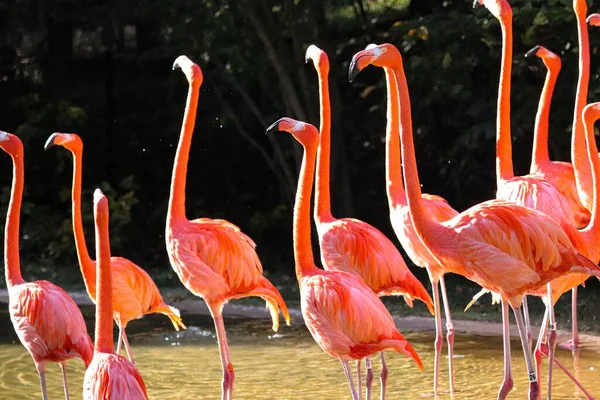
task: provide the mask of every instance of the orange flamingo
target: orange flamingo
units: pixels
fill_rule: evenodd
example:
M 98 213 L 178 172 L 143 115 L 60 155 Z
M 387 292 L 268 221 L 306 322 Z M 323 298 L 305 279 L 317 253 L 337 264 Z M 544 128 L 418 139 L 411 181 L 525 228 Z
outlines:
M 376 228 L 360 220 L 352 218 L 336 218 L 332 216 L 330 201 L 330 144 L 331 114 L 328 82 L 329 62 L 327 53 L 312 44 L 306 51 L 305 61 L 312 60 L 319 80 L 320 114 L 319 145 L 317 154 L 315 202 L 314 219 L 317 227 L 323 267 L 327 270 L 344 271 L 354 273 L 361 277 L 378 296 L 403 296 L 408 305 L 412 307 L 413 299 L 419 299 L 425 303 L 431 313 L 435 314 L 431 298 L 422 284 L 408 269 L 399 251 L 389 239 Z M 381 354 L 381 376 L 382 397 L 384 399 L 388 373 L 383 352 Z M 369 358 L 367 362 L 367 398 L 370 398 L 370 389 L 372 378 L 372 371 Z M 361 386 L 359 379 L 359 392 Z
M 65 396 L 69 400 L 66 370 L 66 361 L 73 358 L 80 358 L 87 368 L 92 358 L 92 344 L 82 314 L 73 300 L 63 289 L 50 282 L 41 280 L 26 283 L 21 274 L 19 251 L 19 235 L 20 211 L 24 184 L 23 145 L 19 138 L 9 133 L 0 131 L 0 148 L 11 156 L 13 164 L 13 177 L 9 207 L 6 221 L 4 246 L 5 277 L 9 296 L 9 311 L 12 323 L 19 339 L 32 357 L 39 375 L 43 399 L 47 399 L 45 375 L 47 362 L 59 362 L 62 373 Z
M 121 342 L 123 342 L 129 361 L 134 361 L 125 330 L 128 323 L 145 315 L 155 313 L 161 313 L 167 315 L 178 332 L 180 328 L 186 328 L 181 319 L 179 310 L 166 304 L 163 299 L 156 285 L 148 273 L 128 259 L 121 257 L 111 257 L 113 284 L 113 316 L 119 328 L 119 338 L 116 353 L 120 353 Z M 54 133 L 48 139 L 45 145 L 46 150 L 55 145 L 62 146 L 71 152 L 73 157 L 72 208 L 72 222 L 79 265 L 89 297 L 94 303 L 96 300 L 96 269 L 95 262 L 90 256 L 86 245 L 83 227 L 81 208 L 82 164 L 83 142 L 77 134 Z
M 520 334 L 530 382 L 529 400 L 537 399 L 539 392 L 536 371 L 532 359 L 521 311 L 521 305 L 524 294 L 541 288 L 552 280 L 566 273 L 578 272 L 600 276 L 600 268 L 578 252 L 564 231 L 553 219 L 537 210 L 499 199 L 487 201 L 474 206 L 445 222 L 440 223 L 432 219 L 423 205 L 413 144 L 411 115 L 407 84 L 402 65 L 401 55 L 393 45 L 385 44 L 371 49 L 374 65 L 392 67 L 400 90 L 401 120 L 401 143 L 404 177 L 411 218 L 417 234 L 434 257 L 451 272 L 462 275 L 483 287 L 500 295 L 503 303 L 503 327 L 506 343 L 508 336 L 508 304 L 513 308 Z M 505 345 L 505 381 L 510 363 L 510 349 Z
M 220 351 L 223 371 L 222 390 L 222 400 L 232 399 L 234 375 L 222 315 L 222 308 L 229 300 L 252 296 L 262 297 L 266 302 L 272 317 L 274 332 L 279 328 L 278 311 L 280 307 L 287 324 L 290 325 L 290 317 L 286 306 L 278 290 L 262 275 L 263 269 L 255 250 L 255 243 L 236 226 L 225 220 L 202 218 L 190 221 L 185 216 L 185 191 L 187 164 L 195 120 L 200 87 L 203 79 L 201 68 L 185 56 L 180 56 L 174 61 L 173 68 L 181 68 L 189 83 L 189 88 L 181 134 L 175 158 L 171 185 L 165 237 L 168 255 L 173 268 L 186 288 L 206 301 L 215 323 L 216 333 Z
M 94 194 L 94 208 L 96 252 L 98 266 L 96 270 L 97 299 L 96 308 L 96 324 L 94 356 L 85 374 L 83 388 L 83 400 L 140 400 L 147 399 L 146 386 L 139 372 L 132 362 L 114 352 L 112 315 L 113 317 L 112 300 L 112 287 L 114 282 L 111 276 L 112 262 L 110 253 L 109 230 L 109 217 L 108 200 L 98 188 Z
M 294 209 L 294 253 L 297 277 L 301 295 L 301 307 L 304 320 L 315 341 L 328 354 L 340 360 L 343 366 L 354 400 L 361 398 L 355 389 L 348 364 L 350 360 L 359 360 L 385 350 L 392 350 L 406 355 L 414 359 L 422 371 L 423 366 L 417 353 L 396 328 L 392 317 L 381 301 L 369 286 L 356 274 L 338 270 L 325 271 L 316 267 L 311 247 L 310 230 L 310 202 L 318 143 L 318 132 L 313 125 L 287 118 L 281 118 L 267 129 L 267 133 L 275 131 L 287 131 L 304 147 L 304 152 Z
M 398 100 L 398 90 L 392 69 L 384 67 L 386 79 L 388 101 L 387 106 L 386 147 L 386 188 L 392 225 L 399 240 L 412 261 L 417 265 L 426 268 L 432 284 L 435 310 L 436 334 L 434 356 L 434 394 L 438 394 L 438 379 L 441 348 L 443 344 L 443 333 L 441 321 L 441 309 L 438 286 L 442 286 L 442 296 L 446 318 L 448 350 L 450 391 L 454 391 L 453 364 L 453 353 L 454 333 L 443 275 L 443 269 L 424 246 L 414 230 L 407 205 L 401 169 L 399 133 Z M 446 221 L 458 214 L 444 199 L 438 196 L 423 193 L 422 197 L 429 214 L 438 222 Z M 372 62 L 371 49 L 375 45 L 369 45 L 365 50 L 357 53 L 353 56 L 350 68 L 349 76 L 351 80 L 364 68 Z

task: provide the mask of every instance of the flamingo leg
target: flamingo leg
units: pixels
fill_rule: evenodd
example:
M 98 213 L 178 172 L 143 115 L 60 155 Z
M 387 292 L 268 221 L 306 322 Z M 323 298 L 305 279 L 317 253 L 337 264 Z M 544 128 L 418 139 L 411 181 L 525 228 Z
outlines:
M 504 361 L 504 378 L 499 391 L 497 399 L 500 400 L 504 400 L 512 389 L 514 384 L 512 375 L 511 358 L 510 340 L 509 317 L 508 303 L 502 299 L 501 304 L 502 313 L 503 331 L 503 339 Z
M 454 385 L 453 362 L 454 338 L 455 334 L 450 312 L 450 307 L 447 295 L 446 287 L 443 275 L 440 278 L 440 282 L 442 297 L 444 303 L 444 307 L 446 322 L 447 336 L 448 354 L 449 376 L 449 381 L 450 393 L 454 392 Z
M 526 333 L 528 342 L 528 345 L 531 352 L 532 347 L 533 339 L 530 317 L 528 306 L 527 296 L 523 296 L 523 300 L 522 305 L 523 312 L 525 324 Z
M 135 364 L 135 362 L 133 356 L 128 340 L 125 329 L 123 327 L 122 332 L 122 338 L 123 342 L 126 352 L 128 358 L 131 363 Z
M 42 393 L 42 400 L 48 400 L 45 375 L 45 367 L 44 363 L 40 363 L 42 364 L 36 364 L 36 368 L 38 371 L 39 376 L 40 380 L 40 384 Z
M 565 349 L 572 350 L 580 347 L 578 335 L 578 329 L 577 306 L 577 299 L 578 287 L 574 287 L 572 290 L 572 302 L 571 306 L 572 318 L 572 339 L 560 345 L 560 347 Z
M 356 360 L 357 381 L 359 400 L 362 400 L 362 383 L 361 364 L 362 360 Z
M 368 356 L 365 360 L 366 364 L 366 400 L 370 400 L 372 395 L 372 384 L 374 376 L 374 373 L 373 373 L 371 360 Z
M 117 342 L 116 353 L 118 355 L 120 354 L 123 336 L 124 330 L 120 321 L 117 321 L 117 325 L 119 329 L 119 333 Z
M 63 381 L 64 392 L 65 396 L 65 400 L 69 400 L 70 399 L 69 395 L 67 379 L 66 366 L 64 362 L 60 362 L 59 364 L 61 369 Z
M 443 332 L 441 320 L 441 304 L 440 302 L 438 280 L 436 279 L 431 279 L 435 314 L 436 334 L 434 345 L 434 379 L 433 386 L 434 396 L 438 396 L 438 383 L 439 377 L 440 363 L 441 351 L 443 343 Z
M 215 325 L 218 344 L 220 352 L 223 373 L 222 384 L 222 400 L 231 400 L 233 397 L 233 393 L 234 371 L 233 366 L 230 360 L 230 355 L 223 319 L 220 313 L 218 315 L 213 317 Z M 346 367 L 347 369 L 347 362 Z
M 547 389 L 547 396 L 548 400 L 552 399 L 551 398 L 552 380 L 552 371 L 556 345 L 557 336 L 556 325 L 554 310 L 552 302 L 552 290 L 551 283 L 547 283 L 548 295 L 548 303 L 547 307 L 549 316 L 549 326 L 548 349 L 548 366 Z
M 387 383 L 389 373 L 385 360 L 384 351 L 380 352 L 381 360 L 381 371 L 380 375 L 381 389 L 381 400 L 385 400 Z
M 348 361 L 347 361 L 340 359 L 341 362 L 343 366 L 344 372 L 348 381 L 350 388 L 353 400 L 358 400 L 359 398 L 356 391 L 352 377 L 352 375 L 349 368 Z
M 554 364 L 565 373 L 566 376 L 571 379 L 579 390 L 585 395 L 587 399 L 595 399 L 583 386 L 574 375 L 569 372 L 566 367 L 555 358 L 554 360 Z M 548 350 L 547 346 L 542 346 L 541 350 L 542 354 L 548 356 Z
M 528 343 L 522 314 L 520 306 L 512 306 L 522 344 L 529 380 L 530 384 L 529 393 L 529 400 L 537 400 L 539 396 L 540 392 L 539 382 L 538 382 L 535 365 L 532 361 L 531 350 L 527 347 Z
M 538 338 L 534 352 L 534 356 L 536 361 L 536 368 L 538 377 L 541 376 L 541 372 L 542 356 L 547 349 L 546 338 L 548 326 L 548 322 L 550 310 L 547 306 L 540 329 Z

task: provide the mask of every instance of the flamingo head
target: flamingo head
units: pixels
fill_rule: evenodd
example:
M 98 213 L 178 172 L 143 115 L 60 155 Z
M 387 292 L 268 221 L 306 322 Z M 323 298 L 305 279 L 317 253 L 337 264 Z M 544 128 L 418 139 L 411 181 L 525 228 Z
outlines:
M 370 44 L 363 50 L 358 52 L 354 55 L 350 64 L 348 75 L 349 81 L 352 82 L 358 73 L 368 65 L 372 65 L 382 67 L 390 67 L 394 65 L 401 65 L 402 61 L 399 51 L 394 45 L 386 43 L 380 45 Z
M 582 115 L 583 119 L 586 126 L 591 125 L 591 129 L 593 129 L 593 125 L 596 120 L 600 119 L 600 102 L 597 102 L 588 104 L 583 110 Z
M 93 198 L 94 206 L 97 207 L 103 207 L 102 203 L 106 203 L 107 206 L 108 204 L 108 200 L 106 196 L 102 191 L 101 189 L 97 188 L 94 192 Z
M 181 54 L 174 62 L 172 68 L 174 70 L 178 68 L 182 70 L 191 86 L 194 85 L 200 86 L 203 81 L 203 76 L 202 71 L 198 65 L 190 60 L 187 56 Z
M 79 150 L 83 148 L 83 144 L 80 137 L 76 134 L 62 133 L 56 132 L 51 135 L 47 140 L 44 146 L 44 149 L 47 150 L 51 147 L 56 146 L 62 146 L 71 151 Z
M 295 139 L 305 147 L 310 146 L 316 146 L 318 143 L 318 132 L 315 126 L 311 124 L 295 120 L 291 118 L 284 117 L 278 120 L 268 127 L 266 131 L 267 134 L 278 131 L 285 131 L 293 135 Z
M 22 153 L 23 146 L 21 140 L 16 136 L 10 133 L 4 131 L 0 131 L 0 148 L 12 156 L 19 154 L 17 153 Z
M 473 0 L 473 9 L 481 5 L 482 5 L 488 9 L 498 20 L 502 20 L 509 17 L 512 18 L 512 9 L 509 4 L 506 0 Z
M 308 63 L 311 59 L 313 63 L 316 70 L 326 73 L 329 71 L 329 62 L 327 54 L 321 49 L 314 45 L 310 45 L 307 49 L 305 55 L 305 61 Z
M 600 26 L 600 14 L 596 13 L 593 13 L 588 16 L 586 21 L 589 25 L 596 26 Z
M 536 56 L 542 59 L 544 63 L 548 69 L 552 69 L 556 71 L 560 70 L 561 66 L 561 61 L 559 56 L 543 46 L 538 45 L 529 50 L 525 55 L 525 57 L 529 57 Z

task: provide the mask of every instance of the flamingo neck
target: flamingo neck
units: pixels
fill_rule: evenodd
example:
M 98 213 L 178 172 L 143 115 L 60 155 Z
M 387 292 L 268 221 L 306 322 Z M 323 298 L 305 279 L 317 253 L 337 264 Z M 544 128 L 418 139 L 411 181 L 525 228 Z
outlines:
M 319 145 L 317 155 L 317 168 L 315 198 L 316 205 L 314 215 L 315 220 L 318 224 L 324 222 L 329 222 L 333 219 L 331 211 L 330 198 L 330 146 L 331 124 L 331 116 L 330 99 L 328 77 L 328 69 L 317 67 L 319 86 L 320 116 L 320 126 Z
M 499 187 L 504 180 L 505 181 L 514 177 L 512 158 L 510 108 L 511 76 L 512 50 L 512 12 L 505 12 L 500 15 L 499 20 L 502 32 L 502 48 L 503 48 L 501 65 L 497 107 L 496 166 L 497 183 Z
M 301 166 L 300 174 L 295 202 L 293 222 L 293 228 L 294 254 L 296 270 L 296 275 L 299 283 L 306 276 L 313 275 L 318 269 L 314 264 L 314 258 L 311 245 L 310 199 L 312 193 L 313 178 L 315 170 L 315 161 L 317 148 L 317 144 L 311 142 L 305 145 L 304 155 Z
M 585 0 L 574 0 L 574 9 L 576 16 L 578 34 L 579 56 L 579 75 L 576 92 L 574 113 L 572 129 L 571 152 L 571 156 L 575 174 L 575 178 L 578 192 L 586 194 L 593 204 L 592 192 L 591 167 L 586 152 L 584 125 L 582 118 L 582 112 L 587 102 L 589 79 L 590 63 L 588 30 L 586 22 L 587 5 Z
M 72 150 L 73 162 L 72 200 L 72 223 L 77 254 L 81 272 L 83 276 L 86 287 L 89 293 L 95 297 L 96 289 L 96 269 L 95 262 L 90 257 L 86 243 L 83 227 L 81 204 L 82 178 L 82 146 Z
M 10 154 L 13 162 L 13 176 L 10 200 L 8 210 L 5 228 L 4 258 L 5 262 L 5 276 L 7 288 L 24 283 L 21 273 L 20 265 L 19 248 L 20 213 L 24 183 L 23 148 L 20 141 L 14 154 Z
M 185 192 L 188 160 L 196 117 L 200 85 L 191 83 L 189 88 L 180 136 L 173 169 L 168 210 L 167 226 L 175 219 L 185 219 Z
M 386 80 L 387 96 L 387 112 L 386 135 L 386 188 L 389 207 L 394 208 L 398 205 L 406 205 L 406 197 L 403 180 L 402 173 L 400 149 L 399 124 L 399 99 L 398 86 L 392 69 L 388 67 L 384 67 Z
M 96 248 L 97 266 L 96 270 L 97 288 L 96 322 L 95 337 L 95 352 L 113 353 L 114 344 L 113 339 L 113 318 L 112 295 L 112 284 L 110 254 L 110 247 L 108 231 L 108 210 L 107 203 L 98 206 L 98 211 L 96 217 Z
M 536 116 L 534 131 L 534 138 L 532 160 L 530 172 L 537 170 L 540 165 L 550 162 L 548 147 L 549 119 L 552 98 L 559 70 L 559 69 L 547 64 L 546 65 L 548 69 L 545 80 Z
M 406 187 L 406 197 L 412 221 L 415 231 L 426 246 L 431 243 L 430 239 L 434 236 L 430 234 L 434 223 L 427 214 L 422 200 L 422 196 L 418 174 L 417 165 L 414 149 L 410 101 L 406 79 L 403 68 L 401 58 L 393 68 L 396 82 L 399 89 L 400 119 L 400 138 L 403 166 L 402 170 Z
M 588 225 L 583 231 L 586 235 L 588 245 L 590 252 L 593 256 L 592 261 L 599 262 L 598 251 L 593 250 L 597 245 L 600 240 L 600 211 L 598 193 L 600 182 L 600 158 L 598 154 L 594 132 L 594 124 L 598 117 L 589 119 L 584 122 L 584 129 L 587 148 L 587 153 L 591 166 L 591 173 L 593 185 L 592 188 L 593 199 L 590 221 Z

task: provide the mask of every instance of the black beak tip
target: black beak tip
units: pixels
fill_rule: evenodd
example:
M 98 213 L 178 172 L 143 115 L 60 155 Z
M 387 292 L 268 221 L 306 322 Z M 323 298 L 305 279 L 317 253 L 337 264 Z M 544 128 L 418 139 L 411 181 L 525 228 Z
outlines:
M 53 134 L 46 142 L 44 146 L 44 150 L 46 151 L 47 150 L 55 145 L 55 137 Z
M 280 120 L 277 120 L 266 129 L 266 134 L 271 134 L 271 133 L 279 131 L 279 124 Z
M 473 8 L 477 8 L 479 5 L 479 0 L 474 0 L 472 4 L 472 6 Z
M 360 70 L 356 61 L 357 60 L 352 60 L 352 61 L 349 67 L 348 74 L 348 78 L 349 82 L 353 82 L 353 81 L 360 72 Z
M 538 45 L 529 50 L 525 55 L 525 57 L 530 57 L 536 55 L 538 50 L 540 46 Z
M 175 60 L 172 66 L 172 70 L 176 70 L 176 69 L 180 68 L 179 61 L 177 60 Z

